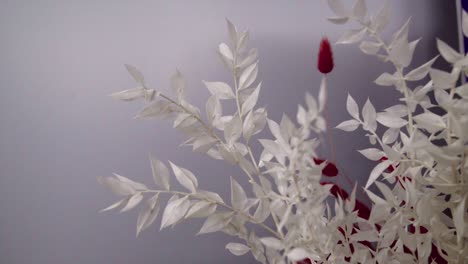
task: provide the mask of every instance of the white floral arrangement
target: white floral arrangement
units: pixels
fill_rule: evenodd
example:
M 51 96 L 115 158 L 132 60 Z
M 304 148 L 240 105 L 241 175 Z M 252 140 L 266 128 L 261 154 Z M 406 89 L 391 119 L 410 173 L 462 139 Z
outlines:
M 387 41 L 380 36 L 390 20 L 388 3 L 374 15 L 369 15 L 364 0 L 356 0 L 351 9 L 347 9 L 341 0 L 328 0 L 328 4 L 336 16 L 328 19 L 335 24 L 355 23 L 358 27 L 345 33 L 336 43 L 341 44 L 358 43 L 362 51 L 394 66 L 395 72 L 382 74 L 374 81 L 377 85 L 394 87 L 402 96 L 398 104 L 378 112 L 369 99 L 361 109 L 349 94 L 345 105 L 351 117 L 337 126 L 340 130 L 351 131 L 361 128 L 369 138 L 371 146 L 358 152 L 378 164 L 371 170 L 365 187 L 355 187 L 350 195 L 337 194 L 336 185 L 323 182 L 323 169 L 333 163 L 314 160 L 319 142 L 316 137 L 327 130 L 328 124 L 323 115 L 327 102 L 326 74 L 334 68 L 330 43 L 323 39 L 317 64 L 323 75 L 317 99 L 307 93 L 305 97 L 305 105 L 299 105 L 296 118 L 284 115 L 279 123 L 267 118 L 267 109 L 257 106 L 262 83 L 257 80 L 258 67 L 257 48 L 248 49 L 249 31 L 241 32 L 228 20 L 229 43 L 219 44 L 218 52 L 222 61 L 233 77 L 231 84 L 219 81 L 203 81 L 211 95 L 206 103 L 204 115 L 196 106 L 189 103 L 185 95 L 185 80 L 179 71 L 171 79 L 173 97 L 147 87 L 143 76 L 134 66 L 126 65 L 127 70 L 137 83 L 138 87 L 112 94 L 114 98 L 125 101 L 144 99 L 148 103 L 136 117 L 145 119 L 160 118 L 173 119 L 173 126 L 188 137 L 184 144 L 195 151 L 240 167 L 245 174 L 252 189 L 246 192 L 238 182 L 242 180 L 240 174 L 230 178 L 231 197 L 228 203 L 216 193 L 204 190 L 198 184 L 196 176 L 189 170 L 169 162 L 169 166 L 154 157 L 150 158 L 155 189 L 117 174 L 112 177 L 100 177 L 99 181 L 122 199 L 102 211 L 120 208 L 123 213 L 143 203 L 137 219 L 137 234 L 151 226 L 158 216 L 161 207 L 160 196 L 170 196 L 162 214 L 160 229 L 171 226 L 192 218 L 206 218 L 198 234 L 221 231 L 233 237 L 234 241 L 225 247 L 236 256 L 250 252 L 258 262 L 275 264 L 300 263 L 468 263 L 468 226 L 467 222 L 468 176 L 468 84 L 461 84 L 468 72 L 468 56 L 459 53 L 441 40 L 436 41 L 441 57 L 452 65 L 452 70 L 447 72 L 431 68 L 438 56 L 413 69 L 408 68 L 419 40 L 408 41 L 409 20 Z M 356 188 L 361 188 L 373 203 L 367 215 L 360 214 L 356 198 Z M 264 149 L 257 157 L 250 148 L 252 140 L 258 140 Z M 223 103 L 233 101 L 237 107 L 234 113 L 223 113 Z M 272 136 L 268 139 L 257 139 L 257 135 L 267 126 Z M 462 26 L 464 34 L 468 37 L 468 14 L 464 12 Z M 177 181 L 186 191 L 174 190 L 171 182 Z M 369 187 L 375 184 L 379 193 L 370 191 Z M 260 229 L 268 236 L 256 235 Z

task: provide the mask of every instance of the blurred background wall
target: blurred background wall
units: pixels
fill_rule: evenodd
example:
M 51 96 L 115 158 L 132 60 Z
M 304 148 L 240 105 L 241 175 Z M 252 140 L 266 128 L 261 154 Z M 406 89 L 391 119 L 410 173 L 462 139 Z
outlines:
M 224 18 L 229 17 L 240 29 L 251 29 L 251 46 L 260 48 L 260 74 L 264 82 L 260 103 L 268 108 L 270 118 L 279 120 L 284 111 L 293 117 L 307 90 L 317 95 L 320 79 L 316 66 L 316 55 L 320 38 L 326 34 L 333 42 L 343 32 L 345 27 L 332 25 L 324 19 L 331 14 L 325 1 L 298 0 L 292 1 L 271 0 L 243 1 L 211 0 L 189 1 L 107 1 L 34 0 L 4 1 L 0 2 L 0 127 L 0 263 L 69 264 L 88 263 L 139 264 L 162 263 L 254 263 L 250 256 L 236 257 L 224 250 L 225 244 L 233 240 L 221 233 L 194 237 L 202 222 L 192 221 L 158 233 L 159 222 L 135 239 L 136 212 L 98 214 L 98 210 L 118 199 L 96 182 L 96 176 L 108 176 L 115 172 L 149 184 L 151 180 L 148 153 L 190 169 L 197 175 L 202 188 L 219 192 L 225 197 L 229 196 L 228 178 L 239 172 L 230 166 L 178 146 L 184 137 L 174 131 L 168 122 L 133 120 L 133 116 L 141 107 L 141 103 L 124 103 L 111 100 L 107 94 L 132 87 L 134 83 L 123 67 L 124 62 L 133 64 L 141 70 L 152 87 L 166 92 L 170 77 L 177 67 L 186 75 L 189 86 L 189 98 L 202 109 L 208 94 L 200 80 L 230 80 L 215 52 L 218 43 L 227 39 Z M 335 46 L 336 68 L 329 77 L 330 113 L 332 127 L 346 119 L 345 100 L 349 91 L 361 106 L 369 96 L 380 111 L 395 102 L 398 95 L 393 89 L 376 86 L 373 82 L 380 73 L 392 68 L 364 54 L 355 46 Z M 435 38 L 440 37 L 453 46 L 457 46 L 455 2 L 439 0 L 391 0 L 393 18 L 390 33 L 404 23 L 407 17 L 412 17 L 411 40 L 423 36 L 415 55 L 414 65 L 418 65 L 433 57 L 436 51 Z M 350 134 L 333 130 L 339 166 L 353 179 L 364 182 L 372 165 L 355 152 L 363 148 L 369 144 L 361 132 Z M 368 1 L 370 10 L 375 11 L 384 1 Z M 328 154 L 326 145 L 320 152 L 324 156 Z

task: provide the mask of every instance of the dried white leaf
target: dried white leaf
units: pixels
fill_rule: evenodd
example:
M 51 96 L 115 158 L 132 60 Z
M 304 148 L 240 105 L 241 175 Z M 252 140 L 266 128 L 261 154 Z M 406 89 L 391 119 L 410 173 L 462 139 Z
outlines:
M 342 0 L 329 0 L 327 1 L 330 8 L 336 15 L 344 17 L 345 15 L 346 17 L 347 12 L 345 8 Z
M 231 203 L 234 208 L 238 210 L 243 210 L 245 205 L 247 201 L 247 197 L 245 192 L 241 185 L 231 177 Z
M 229 250 L 232 254 L 237 256 L 241 256 L 245 254 L 250 251 L 250 247 L 247 246 L 243 244 L 237 243 L 228 243 L 225 248 Z
M 176 178 L 181 185 L 192 192 L 193 193 L 195 193 L 198 186 L 198 182 L 196 178 L 193 173 L 188 170 L 184 168 L 179 167 L 171 162 L 170 163 L 173 171 Z
M 375 81 L 375 83 L 382 86 L 394 86 L 401 80 L 396 74 L 382 73 Z
M 244 70 L 240 76 L 239 81 L 239 90 L 241 90 L 247 88 L 256 80 L 258 72 L 258 62 L 251 65 Z
M 202 200 L 194 204 L 193 205 L 188 211 L 185 217 L 188 218 L 203 218 L 208 216 L 214 213 L 216 210 L 217 205 L 211 202 L 206 201 Z
M 261 88 L 261 84 L 263 83 L 259 83 L 253 92 L 246 100 L 242 105 L 241 110 L 242 108 L 242 113 L 247 113 L 254 108 L 258 100 L 259 94 Z
M 414 119 L 420 128 L 425 129 L 431 133 L 434 133 L 442 129 L 446 128 L 446 124 L 443 118 L 442 117 L 431 112 L 426 112 L 421 114 L 414 116 Z
M 364 129 L 372 131 L 375 131 L 377 128 L 376 115 L 377 117 L 376 111 L 369 99 L 368 99 L 363 107 L 362 112 L 363 119 L 364 123 Z
M 230 20 L 226 18 L 227 27 L 229 36 L 231 41 L 231 43 L 236 44 L 238 40 L 238 35 L 236 27 L 233 24 Z
M 115 99 L 125 101 L 132 101 L 136 99 L 143 98 L 145 97 L 146 93 L 146 92 L 145 88 L 141 87 L 137 87 L 131 89 L 120 91 L 121 92 L 112 93 L 110 96 Z
M 346 120 L 348 121 L 343 121 L 343 122 L 336 126 L 336 128 L 340 129 L 344 131 L 350 132 L 355 130 L 359 127 L 360 123 L 358 121 L 354 120 Z
M 432 68 L 429 72 L 431 78 L 435 87 L 443 89 L 445 89 L 453 87 L 456 81 L 457 76 L 453 76 L 451 73 Z
M 348 94 L 346 105 L 346 108 L 348 112 L 354 119 L 359 120 L 360 120 L 359 115 L 359 110 L 358 106 L 356 102 L 351 96 L 352 95 Z
M 169 171 L 165 164 L 159 160 L 155 159 L 154 157 L 150 156 L 151 165 L 153 177 L 153 179 L 156 185 L 165 189 L 165 190 L 169 190 L 170 188 L 170 176 Z
M 180 71 L 177 69 L 176 68 L 176 72 L 171 78 L 171 87 L 175 94 L 176 94 L 178 102 L 182 102 L 185 98 L 186 94 L 185 90 L 186 86 L 186 83 L 184 78 Z
M 462 27 L 463 33 L 467 38 L 468 36 L 468 14 L 463 8 L 462 15 Z
M 382 46 L 382 44 L 376 42 L 366 41 L 362 41 L 359 47 L 363 53 L 370 55 L 374 55 L 378 53 L 378 52 Z
M 355 4 L 353 6 L 353 10 L 352 8 L 353 13 L 353 17 L 354 16 L 357 18 L 362 19 L 366 17 L 367 13 L 367 7 L 365 1 L 366 0 L 356 0 Z
M 301 261 L 305 259 L 309 259 L 311 256 L 311 255 L 308 251 L 303 248 L 295 248 L 290 251 L 289 251 L 287 255 L 288 259 L 294 262 L 296 262 Z
M 123 199 L 105 208 L 100 210 L 99 212 L 103 212 L 111 210 L 116 208 L 120 206 L 125 204 L 127 201 L 127 199 Z
M 465 215 L 467 208 L 466 209 L 466 204 L 467 196 L 463 197 L 461 202 L 453 209 L 452 208 L 453 220 L 457 233 L 457 240 L 460 244 L 462 240 L 465 232 L 466 226 L 465 219 Z
M 392 128 L 399 128 L 405 126 L 408 122 L 398 116 L 391 113 L 388 113 L 384 112 L 382 113 L 378 113 L 377 116 L 377 121 L 381 124 L 387 127 Z
M 374 167 L 374 168 L 371 172 L 368 180 L 365 186 L 365 189 L 368 189 L 372 183 L 376 181 L 379 176 L 391 165 L 391 161 L 387 160 L 385 160 Z
M 388 24 L 389 23 L 390 11 L 389 0 L 385 1 L 384 5 L 377 15 L 372 19 L 371 24 L 377 34 L 383 31 Z
M 364 28 L 352 30 L 348 31 L 340 37 L 336 43 L 339 44 L 350 44 L 355 43 L 361 41 L 365 34 L 367 29 L 364 26 Z
M 358 150 L 359 154 L 360 153 L 368 159 L 370 160 L 377 161 L 381 159 L 384 155 L 384 154 L 381 150 L 374 148 L 367 148 L 369 149 Z
M 227 84 L 223 82 L 211 82 L 203 81 L 203 82 L 212 95 L 216 95 L 220 100 L 232 99 L 236 98 L 230 86 Z
M 203 234 L 215 232 L 219 231 L 226 227 L 231 221 L 234 214 L 232 213 L 215 213 L 208 217 L 205 221 L 198 234 Z
M 219 53 L 228 61 L 232 64 L 232 63 L 234 59 L 233 54 L 231 50 L 227 44 L 223 43 L 221 43 L 218 48 Z
M 230 145 L 234 144 L 240 137 L 242 133 L 242 122 L 239 116 L 235 115 L 226 125 L 224 131 L 224 135 L 226 142 Z
M 127 70 L 131 76 L 132 76 L 135 81 L 143 86 L 144 86 L 144 78 L 141 72 L 136 69 L 137 68 L 133 66 L 128 64 L 126 64 L 124 65 Z
M 432 59 L 426 63 L 415 69 L 406 74 L 404 78 L 409 81 L 417 81 L 422 79 L 428 74 L 430 69 L 432 65 L 438 57 L 437 55 L 436 57 Z
M 340 24 L 345 24 L 347 21 L 348 23 L 349 17 L 328 17 L 327 19 L 331 22 L 335 24 L 342 25 Z
M 142 200 L 143 199 L 143 195 L 139 192 L 131 196 L 126 204 L 121 210 L 121 212 L 125 212 L 130 210 L 137 206 Z
M 164 228 L 171 225 L 176 224 L 179 220 L 183 219 L 188 210 L 190 206 L 190 202 L 187 197 L 186 195 L 185 197 L 179 198 L 177 200 L 177 197 L 173 199 L 171 198 L 168 202 L 162 216 L 161 225 L 160 229 L 162 230 Z
M 283 242 L 278 239 L 274 237 L 262 237 L 264 238 L 260 238 L 260 240 L 266 247 L 271 248 L 276 250 L 280 250 L 284 249 L 284 247 Z
M 137 223 L 137 235 L 136 233 L 137 237 L 139 233 L 147 228 L 154 222 L 157 217 L 159 213 L 160 208 L 159 203 L 159 193 L 157 193 L 151 198 L 147 200 L 144 207 L 140 212 L 138 216 Z
M 452 48 L 447 44 L 443 41 L 439 39 L 437 39 L 437 47 L 439 51 L 439 52 L 446 61 L 451 63 L 454 64 L 458 61 L 462 59 L 463 59 L 464 56 Z

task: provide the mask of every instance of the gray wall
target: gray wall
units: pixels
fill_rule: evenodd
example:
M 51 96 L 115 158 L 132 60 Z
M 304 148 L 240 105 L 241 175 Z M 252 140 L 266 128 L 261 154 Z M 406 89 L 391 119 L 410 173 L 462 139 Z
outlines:
M 0 263 L 32 263 L 37 264 L 72 263 L 254 263 L 250 257 L 235 258 L 223 249 L 229 238 L 221 234 L 215 234 L 195 237 L 201 221 L 191 221 L 172 230 L 157 231 L 159 222 L 137 239 L 135 235 L 136 212 L 121 214 L 97 214 L 99 210 L 117 199 L 96 183 L 96 176 L 109 176 L 114 172 L 151 184 L 148 152 L 191 169 L 198 175 L 201 187 L 228 195 L 228 177 L 239 172 L 231 167 L 178 147 L 183 137 L 174 132 L 168 123 L 136 120 L 131 118 L 142 105 L 112 101 L 107 94 L 132 87 L 133 83 L 122 65 L 127 62 L 138 66 L 146 75 L 147 80 L 156 88 L 166 91 L 169 77 L 178 66 L 188 79 L 190 98 L 200 106 L 209 96 L 199 80 L 229 80 L 214 51 L 218 43 L 226 39 L 224 17 L 228 17 L 241 28 L 250 27 L 252 35 L 252 45 L 260 49 L 260 69 L 264 84 L 260 104 L 268 106 L 270 117 L 278 119 L 283 111 L 293 116 L 305 92 L 317 93 L 320 77 L 316 70 L 316 54 L 320 37 L 325 34 L 335 41 L 344 28 L 329 24 L 324 18 L 331 14 L 324 1 L 229 1 L 225 0 L 199 1 L 4 1 L 0 1 L 0 125 Z M 334 126 L 347 117 L 344 104 L 347 92 L 354 95 L 361 106 L 369 95 L 380 109 L 395 102 L 396 94 L 393 90 L 375 86 L 373 82 L 380 72 L 390 67 L 360 53 L 356 46 L 339 46 L 335 48 L 336 68 L 329 78 L 331 121 Z M 435 36 L 456 44 L 454 2 L 439 0 L 393 0 L 394 29 L 408 17 L 413 16 L 412 38 L 424 35 L 415 60 L 420 64 L 435 54 Z M 338 161 L 350 177 L 363 180 L 369 172 L 369 164 L 354 151 L 366 147 L 367 141 L 334 130 Z M 375 10 L 379 1 L 368 1 Z

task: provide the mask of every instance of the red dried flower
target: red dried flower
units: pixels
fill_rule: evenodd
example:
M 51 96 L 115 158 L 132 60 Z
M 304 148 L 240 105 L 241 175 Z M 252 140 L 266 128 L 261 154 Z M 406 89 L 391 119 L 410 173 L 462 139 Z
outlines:
M 333 70 L 334 66 L 333 55 L 331 46 L 329 42 L 328 38 L 324 37 L 321 41 L 320 46 L 318 57 L 318 69 L 321 73 L 326 74 L 330 73 Z
M 338 175 L 338 170 L 335 164 L 332 163 L 328 161 L 326 161 L 327 163 L 327 164 L 322 170 L 322 174 L 325 176 L 329 177 L 333 177 Z M 319 165 L 325 161 L 326 160 L 316 158 L 313 158 L 315 164 Z

